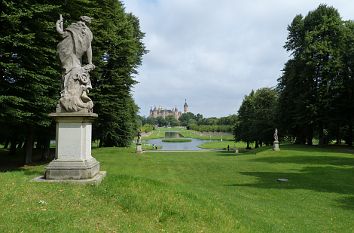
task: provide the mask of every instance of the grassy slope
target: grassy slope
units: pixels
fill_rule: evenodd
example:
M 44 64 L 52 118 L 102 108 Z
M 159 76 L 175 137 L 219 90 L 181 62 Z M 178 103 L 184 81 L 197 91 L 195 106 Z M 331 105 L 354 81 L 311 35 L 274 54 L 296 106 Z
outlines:
M 146 140 L 160 138 L 164 138 L 166 130 L 167 131 L 179 131 L 183 136 L 184 137 L 191 138 L 195 138 L 208 140 L 209 139 L 216 140 L 220 140 L 221 138 L 224 140 L 233 140 L 233 135 L 231 134 L 221 136 L 216 133 L 209 133 L 214 135 L 208 136 L 207 133 L 203 134 L 200 132 L 195 131 L 191 130 L 187 130 L 182 128 L 159 128 L 155 130 L 148 136 L 142 138 Z
M 235 156 L 231 153 L 219 152 L 209 152 L 167 153 L 151 152 L 138 156 L 129 149 L 106 148 L 94 150 L 93 154 L 101 163 L 103 170 L 107 170 L 108 175 L 99 187 L 62 184 L 33 183 L 28 180 L 43 173 L 44 166 L 28 166 L 0 173 L 0 232 L 90 232 L 94 231 L 109 232 L 274 232 L 354 232 L 354 154 L 322 149 L 290 146 L 281 148 L 281 152 L 274 152 L 268 149 L 254 154 L 246 154 Z M 276 178 L 289 178 L 289 183 L 277 183 Z M 39 204 L 40 199 L 48 204 Z
M 228 144 L 230 147 L 230 149 L 234 149 L 235 147 L 236 146 L 237 149 L 246 148 L 246 143 L 242 142 L 238 142 L 235 144 L 235 142 L 233 141 L 228 141 L 225 140 L 221 141 L 213 141 L 204 143 L 199 146 L 200 148 L 209 149 L 227 149 Z

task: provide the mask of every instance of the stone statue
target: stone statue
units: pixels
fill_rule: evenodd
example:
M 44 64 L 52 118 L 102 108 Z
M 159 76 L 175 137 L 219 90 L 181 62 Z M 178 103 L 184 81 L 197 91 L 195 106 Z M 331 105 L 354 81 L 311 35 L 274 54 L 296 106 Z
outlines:
M 276 127 L 274 134 L 274 141 L 278 142 L 278 131 Z
M 137 134 L 137 137 L 136 150 L 137 153 L 141 153 L 143 152 L 142 148 L 141 137 L 141 131 L 139 130 Z
M 137 134 L 137 144 L 141 144 L 141 131 L 139 130 Z
M 57 112 L 84 112 L 88 113 L 93 111 L 93 102 L 87 95 L 90 89 L 92 89 L 89 72 L 93 70 L 95 67 L 92 63 L 92 52 L 91 43 L 94 36 L 88 26 L 91 22 L 91 18 L 87 16 L 81 16 L 80 21 L 73 23 L 65 29 L 63 27 L 63 18 L 61 14 L 59 19 L 56 23 L 56 31 L 63 37 L 62 41 L 58 43 L 57 50 L 63 70 L 62 79 L 62 86 L 61 97 L 57 108 Z M 86 53 L 88 64 L 84 65 L 82 63 L 82 58 Z

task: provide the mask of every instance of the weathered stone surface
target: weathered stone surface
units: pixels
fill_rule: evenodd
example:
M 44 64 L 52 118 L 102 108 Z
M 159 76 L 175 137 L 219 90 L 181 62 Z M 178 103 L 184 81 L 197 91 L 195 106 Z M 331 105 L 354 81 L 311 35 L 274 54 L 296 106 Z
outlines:
M 83 179 L 88 179 L 92 178 L 97 175 L 100 169 L 99 163 L 96 159 L 92 157 L 91 159 L 74 161 L 57 159 L 52 161 L 46 168 L 45 179 L 54 180 L 63 180 L 74 179 L 78 180 Z
M 63 27 L 63 19 L 61 15 L 56 24 L 56 31 L 63 37 L 62 41 L 58 43 L 57 50 L 63 71 L 62 78 L 62 87 L 61 96 L 57 108 L 57 112 L 93 112 L 93 102 L 88 96 L 89 90 L 92 89 L 89 72 L 93 70 L 95 67 L 92 63 L 92 50 L 91 43 L 93 38 L 93 34 L 87 25 L 91 23 L 91 18 L 86 16 L 81 16 L 79 21 L 70 25 L 65 29 Z M 88 64 L 83 66 L 81 62 L 82 58 L 86 53 Z
M 92 123 L 99 115 L 92 113 L 81 113 L 78 112 L 74 113 L 54 113 L 48 114 L 56 120 L 56 158 L 47 167 L 45 173 L 45 179 L 52 180 L 75 180 L 90 179 L 96 176 L 100 170 L 99 162 L 91 156 L 91 145 Z
M 142 145 L 141 144 L 137 144 L 136 149 L 137 154 L 138 153 L 142 153 L 143 152 L 142 147 Z
M 82 16 L 80 21 L 72 24 L 64 30 L 63 25 L 63 19 L 60 14 L 60 18 L 55 25 L 58 33 L 62 35 L 63 39 L 58 45 L 58 52 L 63 70 L 62 79 L 62 88 L 61 97 L 55 113 L 48 114 L 56 120 L 56 157 L 46 168 L 44 179 L 48 181 L 66 181 L 71 180 L 87 182 L 92 181 L 102 180 L 104 176 L 100 171 L 100 166 L 98 161 L 91 156 L 92 123 L 99 115 L 92 113 L 93 107 L 92 101 L 87 95 L 91 86 L 90 77 L 89 72 L 95 68 L 92 62 L 92 53 L 91 42 L 93 37 L 92 33 L 86 24 L 91 23 L 91 18 L 86 16 Z M 83 54 L 87 55 L 88 64 L 83 66 L 81 63 Z
M 59 179 L 55 180 L 45 179 L 45 177 L 43 176 L 37 177 L 32 180 L 34 182 L 38 182 L 57 183 L 68 183 L 81 184 L 86 185 L 84 184 L 96 185 L 100 184 L 103 179 L 106 175 L 106 171 L 101 171 L 94 176 L 94 177 L 87 179 L 81 179 L 77 180 L 71 179 L 65 179 L 61 180 Z
M 48 115 L 53 117 L 57 123 L 56 124 L 56 157 L 57 159 L 73 161 L 80 160 L 88 160 L 92 158 L 91 153 L 91 147 L 92 121 L 99 115 L 92 113 L 53 113 Z
M 276 151 L 280 151 L 278 137 L 278 131 L 276 127 L 273 137 L 274 135 L 273 150 Z
M 273 137 L 274 135 L 274 141 L 278 141 L 278 131 L 276 127 Z
M 279 145 L 279 141 L 274 141 L 273 144 L 273 150 L 276 151 L 280 151 Z

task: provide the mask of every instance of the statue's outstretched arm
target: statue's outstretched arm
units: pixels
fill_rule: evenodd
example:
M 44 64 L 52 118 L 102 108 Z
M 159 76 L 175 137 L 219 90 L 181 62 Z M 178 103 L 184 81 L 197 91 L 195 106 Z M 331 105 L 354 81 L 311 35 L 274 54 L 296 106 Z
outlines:
M 56 29 L 58 33 L 62 35 L 64 34 L 63 25 L 63 18 L 61 14 L 60 13 L 60 18 L 61 19 L 57 20 L 56 25 Z

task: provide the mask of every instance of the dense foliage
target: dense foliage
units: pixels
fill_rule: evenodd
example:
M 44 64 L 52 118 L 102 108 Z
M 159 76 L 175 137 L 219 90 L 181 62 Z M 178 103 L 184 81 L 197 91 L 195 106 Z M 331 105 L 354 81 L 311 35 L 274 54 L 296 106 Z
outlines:
M 165 126 L 169 126 L 173 127 L 178 126 L 183 126 L 189 129 L 204 132 L 232 132 L 234 125 L 237 120 L 237 115 L 232 115 L 224 117 L 217 118 L 217 117 L 204 118 L 202 114 L 193 114 L 192 112 L 188 112 L 182 114 L 177 121 L 173 116 L 168 116 L 164 118 L 162 117 L 155 117 L 157 118 L 149 117 L 145 118 L 140 116 L 140 121 L 142 126 L 146 125 L 163 127 Z
M 60 79 L 61 75 L 56 61 L 56 36 L 53 15 L 58 15 L 60 6 L 53 4 L 48 1 L 33 1 L 25 0 L 23 1 L 1 1 L 0 6 L 1 10 L 0 23 L 0 110 L 0 125 L 2 129 L 1 138 L 6 144 L 11 143 L 11 151 L 14 152 L 17 147 L 22 147 L 25 140 L 26 144 L 26 162 L 31 162 L 32 150 L 34 140 L 41 141 L 41 136 L 46 134 L 45 141 L 48 149 L 49 147 L 49 133 L 46 129 L 51 125 L 51 119 L 46 115 L 55 110 L 56 103 L 59 98 Z
M 292 56 L 285 65 L 276 90 L 261 89 L 246 96 L 238 112 L 238 122 L 235 128 L 235 140 L 243 140 L 247 142 L 255 142 L 256 147 L 263 142 L 270 144 L 273 140 L 272 136 L 275 128 L 279 128 L 280 135 L 285 136 L 296 143 L 312 145 L 314 139 L 318 139 L 320 145 L 335 141 L 339 144 L 344 140 L 348 145 L 352 145 L 353 137 L 354 91 L 354 25 L 353 21 L 343 21 L 335 8 L 324 5 L 320 5 L 317 9 L 308 13 L 305 17 L 297 15 L 288 27 L 288 37 L 284 47 L 287 51 L 291 52 Z
M 296 142 L 311 144 L 314 137 L 318 138 L 320 144 L 326 144 L 335 138 L 339 144 L 341 139 L 345 139 L 347 144 L 351 145 L 353 132 L 352 128 L 354 108 L 354 99 L 353 92 L 354 88 L 353 63 L 354 26 L 352 21 L 343 21 L 335 8 L 324 5 L 320 5 L 316 10 L 309 12 L 307 16 L 297 15 L 288 27 L 289 35 L 284 47 L 287 51 L 291 52 L 293 56 L 285 65 L 283 74 L 279 80 L 278 88 L 280 93 L 279 106 L 280 123 L 283 133 L 296 138 Z
M 129 144 L 137 129 L 136 118 L 136 113 L 138 109 L 131 96 L 131 89 L 136 82 L 133 77 L 137 73 L 136 69 L 141 63 L 142 55 L 146 52 L 142 40 L 144 34 L 140 31 L 138 19 L 130 13 L 126 13 L 121 3 L 116 0 L 68 0 L 64 1 L 54 0 L 29 0 L 17 1 L 5 0 L 0 2 L 1 13 L 0 23 L 0 125 L 3 129 L 0 135 L 0 141 L 11 147 L 12 151 L 26 143 L 27 152 L 26 161 L 30 163 L 33 144 L 37 140 L 37 148 L 42 144 L 48 149 L 50 137 L 54 137 L 52 121 L 47 115 L 54 110 L 59 97 L 61 72 L 56 55 L 56 46 L 60 39 L 55 30 L 55 22 L 59 17 L 59 13 L 63 14 L 65 27 L 78 20 L 81 15 L 87 15 L 93 18 L 91 29 L 94 35 L 92 44 L 93 50 L 95 69 L 91 76 L 93 87 L 92 98 L 95 104 L 94 111 L 100 116 L 94 126 L 94 138 L 99 139 L 102 146 L 125 146 Z
M 193 125 L 189 125 L 188 128 L 189 129 L 202 132 L 228 132 L 232 133 L 233 131 L 234 126 L 232 125 L 203 125 L 191 124 Z
M 278 94 L 275 90 L 268 88 L 262 88 L 252 92 L 245 97 L 239 109 L 238 114 L 238 121 L 235 126 L 235 137 L 236 141 L 243 141 L 247 142 L 247 148 L 249 148 L 250 142 L 255 142 L 256 147 L 260 146 L 264 143 L 267 144 L 271 144 L 273 140 L 273 133 L 276 126 L 276 111 L 278 98 Z

